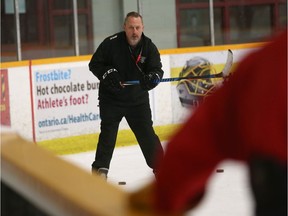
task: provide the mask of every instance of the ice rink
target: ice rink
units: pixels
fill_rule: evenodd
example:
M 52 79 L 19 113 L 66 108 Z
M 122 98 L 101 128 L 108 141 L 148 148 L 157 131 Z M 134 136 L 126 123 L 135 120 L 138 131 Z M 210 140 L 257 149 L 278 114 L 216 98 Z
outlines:
M 247 171 L 246 165 L 239 163 L 228 161 L 218 165 L 218 169 L 224 169 L 224 173 L 214 173 L 210 180 L 205 198 L 197 208 L 187 213 L 187 216 L 253 216 L 253 200 L 250 193 Z M 108 177 L 108 182 L 116 185 L 128 192 L 134 191 L 145 185 L 154 178 L 154 176 L 151 170 L 146 164 L 143 156 L 138 145 L 134 145 L 132 146 L 115 148 Z M 85 170 L 91 174 L 91 163 L 94 161 L 95 151 L 76 154 L 60 156 L 60 157 Z M 125 181 L 127 185 L 118 185 L 118 181 Z

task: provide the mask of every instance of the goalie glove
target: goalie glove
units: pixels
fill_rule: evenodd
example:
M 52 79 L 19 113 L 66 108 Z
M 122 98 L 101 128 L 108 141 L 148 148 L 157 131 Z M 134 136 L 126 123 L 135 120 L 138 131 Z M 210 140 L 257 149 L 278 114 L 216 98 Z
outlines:
M 142 89 L 146 90 L 150 90 L 156 87 L 159 83 L 161 78 L 160 77 L 157 72 L 152 71 L 152 72 L 149 73 L 144 75 L 140 80 L 140 84 L 142 88 Z
M 124 87 L 121 84 L 121 78 L 117 70 L 113 68 L 111 68 L 104 73 L 102 77 L 102 82 L 106 88 L 107 89 L 111 92 L 115 93 L 120 91 Z

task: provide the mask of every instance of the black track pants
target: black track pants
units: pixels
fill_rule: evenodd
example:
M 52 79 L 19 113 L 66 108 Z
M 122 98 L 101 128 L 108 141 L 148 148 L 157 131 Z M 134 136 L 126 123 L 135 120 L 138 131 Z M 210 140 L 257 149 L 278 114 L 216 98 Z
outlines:
M 152 126 L 153 125 L 150 106 L 149 103 L 128 107 L 118 107 L 114 105 L 101 103 L 100 106 L 101 130 L 96 151 L 95 160 L 92 165 L 93 168 L 97 169 L 101 167 L 109 168 L 115 145 L 120 122 L 124 116 L 125 117 L 138 142 L 138 143 L 145 158 L 147 165 L 155 171 L 155 160 L 159 160 L 155 157 L 163 157 L 163 151 L 161 143 Z
M 287 164 L 281 164 L 274 159 L 256 156 L 255 155 L 249 164 L 250 178 L 252 189 L 256 204 L 256 216 L 287 216 Z

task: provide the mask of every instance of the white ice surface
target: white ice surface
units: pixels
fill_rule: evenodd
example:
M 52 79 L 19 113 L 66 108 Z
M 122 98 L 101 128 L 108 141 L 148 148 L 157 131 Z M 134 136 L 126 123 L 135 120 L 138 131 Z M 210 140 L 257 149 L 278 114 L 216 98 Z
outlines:
M 198 207 L 187 213 L 187 216 L 252 216 L 254 206 L 252 197 L 250 191 L 247 169 L 245 165 L 231 161 L 227 161 L 219 165 L 218 168 L 224 169 L 223 173 L 215 173 L 211 178 L 208 185 L 206 194 L 200 205 Z M 140 188 L 151 181 L 154 176 L 150 168 L 146 165 L 145 160 L 138 145 L 115 148 L 108 176 L 108 182 L 119 186 L 124 190 L 129 192 L 134 191 Z M 60 157 L 83 169 L 90 173 L 91 173 L 91 163 L 94 161 L 95 151 L 62 156 Z M 125 181 L 127 185 L 118 185 L 118 181 Z

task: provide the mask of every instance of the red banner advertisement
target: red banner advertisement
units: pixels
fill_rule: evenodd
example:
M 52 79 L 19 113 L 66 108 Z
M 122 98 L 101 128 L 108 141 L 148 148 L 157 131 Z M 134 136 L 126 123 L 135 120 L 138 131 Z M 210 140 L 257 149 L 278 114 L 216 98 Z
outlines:
M 8 76 L 8 70 L 6 69 L 2 69 L 0 70 L 1 84 L 0 92 L 1 96 L 1 125 L 11 126 L 10 111 L 9 93 Z

